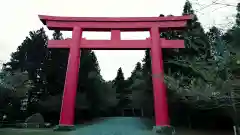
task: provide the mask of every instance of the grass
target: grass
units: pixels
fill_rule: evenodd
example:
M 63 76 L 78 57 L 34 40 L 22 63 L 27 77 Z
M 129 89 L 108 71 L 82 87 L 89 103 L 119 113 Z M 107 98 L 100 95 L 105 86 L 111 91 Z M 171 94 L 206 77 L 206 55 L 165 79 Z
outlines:
M 0 135 L 69 135 L 67 134 L 72 135 L 68 133 L 70 132 L 55 132 L 51 129 L 23 129 L 7 128 L 2 128 L 4 129 L 0 129 Z

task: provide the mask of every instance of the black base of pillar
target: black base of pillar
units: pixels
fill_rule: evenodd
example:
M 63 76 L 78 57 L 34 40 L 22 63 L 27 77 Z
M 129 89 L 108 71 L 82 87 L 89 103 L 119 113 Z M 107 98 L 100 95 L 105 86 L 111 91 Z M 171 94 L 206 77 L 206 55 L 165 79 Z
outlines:
M 153 128 L 153 132 L 158 134 L 161 135 L 175 135 L 175 131 L 174 127 L 170 126 L 154 126 Z
M 52 130 L 57 131 L 70 131 L 75 130 L 75 129 L 74 125 L 58 125 Z

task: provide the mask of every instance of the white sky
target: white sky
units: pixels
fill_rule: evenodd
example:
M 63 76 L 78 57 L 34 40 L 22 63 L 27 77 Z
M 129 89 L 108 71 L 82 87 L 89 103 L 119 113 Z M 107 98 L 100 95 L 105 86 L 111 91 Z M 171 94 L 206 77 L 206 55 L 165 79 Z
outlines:
M 185 1 L 186 0 L 108 0 L 0 0 L 0 18 L 1 16 L 0 27 L 1 32 L 0 41 L 0 63 L 8 61 L 12 52 L 16 51 L 16 49 L 22 42 L 31 30 L 36 30 L 43 26 L 38 18 L 38 14 L 46 15 L 67 16 L 90 17 L 148 17 L 159 16 L 159 14 L 164 14 L 181 15 Z M 100 65 L 102 75 L 105 80 L 110 80 L 114 78 L 119 67 L 122 67 L 125 77 L 129 77 L 136 63 L 142 59 L 144 55 L 144 51 L 116 51 L 106 51 L 100 50 L 95 52 Z M 228 22 L 233 22 L 233 16 L 236 14 L 235 7 L 225 7 L 221 5 L 212 6 L 202 9 L 205 5 L 211 4 L 212 0 L 192 0 L 194 9 L 198 10 L 201 9 L 197 14 L 204 27 L 209 27 L 215 24 L 222 28 L 226 28 Z M 121 33 L 121 39 L 144 39 L 149 36 L 149 32 L 141 33 L 136 33 Z M 82 36 L 91 39 L 110 39 L 110 33 L 92 33 L 84 32 Z M 218 0 L 218 2 L 236 5 L 240 0 Z M 71 33 L 63 31 L 64 37 L 71 37 Z M 48 35 L 51 37 L 52 33 L 44 27 Z

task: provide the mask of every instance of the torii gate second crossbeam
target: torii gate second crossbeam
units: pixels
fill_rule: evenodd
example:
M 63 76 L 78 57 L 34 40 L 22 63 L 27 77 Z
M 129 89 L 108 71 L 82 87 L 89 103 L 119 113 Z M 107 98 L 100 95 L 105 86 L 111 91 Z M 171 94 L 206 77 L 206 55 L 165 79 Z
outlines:
M 139 50 L 150 49 L 151 47 L 151 41 L 148 37 L 146 40 L 118 40 L 120 41 L 112 40 L 87 40 L 84 38 L 82 38 L 81 42 L 81 46 L 79 43 L 79 48 L 81 49 L 85 49 L 104 50 Z M 162 47 L 160 48 L 184 48 L 184 41 L 182 40 L 167 40 L 163 38 L 160 39 L 161 43 L 161 44 L 158 45 Z M 68 39 L 64 40 L 49 40 L 48 43 L 48 48 L 70 48 L 70 46 L 72 41 L 71 39 Z
M 107 50 L 116 49 L 127 50 L 132 49 L 136 50 L 141 49 L 151 49 L 152 73 L 152 77 L 154 98 L 155 120 L 156 126 L 157 128 L 168 127 L 169 125 L 168 110 L 166 90 L 164 83 L 163 72 L 164 74 L 163 67 L 162 48 L 184 48 L 184 42 L 181 40 L 167 40 L 160 37 L 160 32 L 171 29 L 171 30 L 175 30 L 184 29 L 187 22 L 189 20 L 193 17 L 189 16 L 182 16 L 176 17 L 172 16 L 166 17 L 131 17 L 121 18 L 87 17 L 67 17 L 45 16 L 40 15 L 39 17 L 42 22 L 51 30 L 68 30 L 72 31 L 72 39 L 64 40 L 49 40 L 48 48 L 70 48 L 68 64 L 65 81 L 63 97 L 62 102 L 62 107 L 59 122 L 60 126 L 65 126 L 70 127 L 74 125 L 74 113 L 76 93 L 78 79 L 78 75 L 80 63 L 80 49 L 95 49 L 93 50 L 102 49 Z M 150 31 L 150 38 L 145 40 L 121 40 L 120 35 L 121 31 Z M 87 40 L 82 38 L 82 31 L 111 31 L 111 40 Z

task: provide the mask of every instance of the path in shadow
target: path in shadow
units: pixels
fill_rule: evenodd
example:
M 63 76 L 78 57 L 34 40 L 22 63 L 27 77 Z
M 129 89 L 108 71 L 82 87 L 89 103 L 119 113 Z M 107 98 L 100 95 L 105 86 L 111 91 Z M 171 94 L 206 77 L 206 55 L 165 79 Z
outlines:
M 81 125 L 76 126 L 76 131 L 74 131 L 76 135 L 78 134 L 87 135 L 151 135 L 152 133 L 153 122 L 150 120 L 142 118 L 134 117 L 107 117 L 109 118 L 104 118 L 98 119 L 88 123 Z

